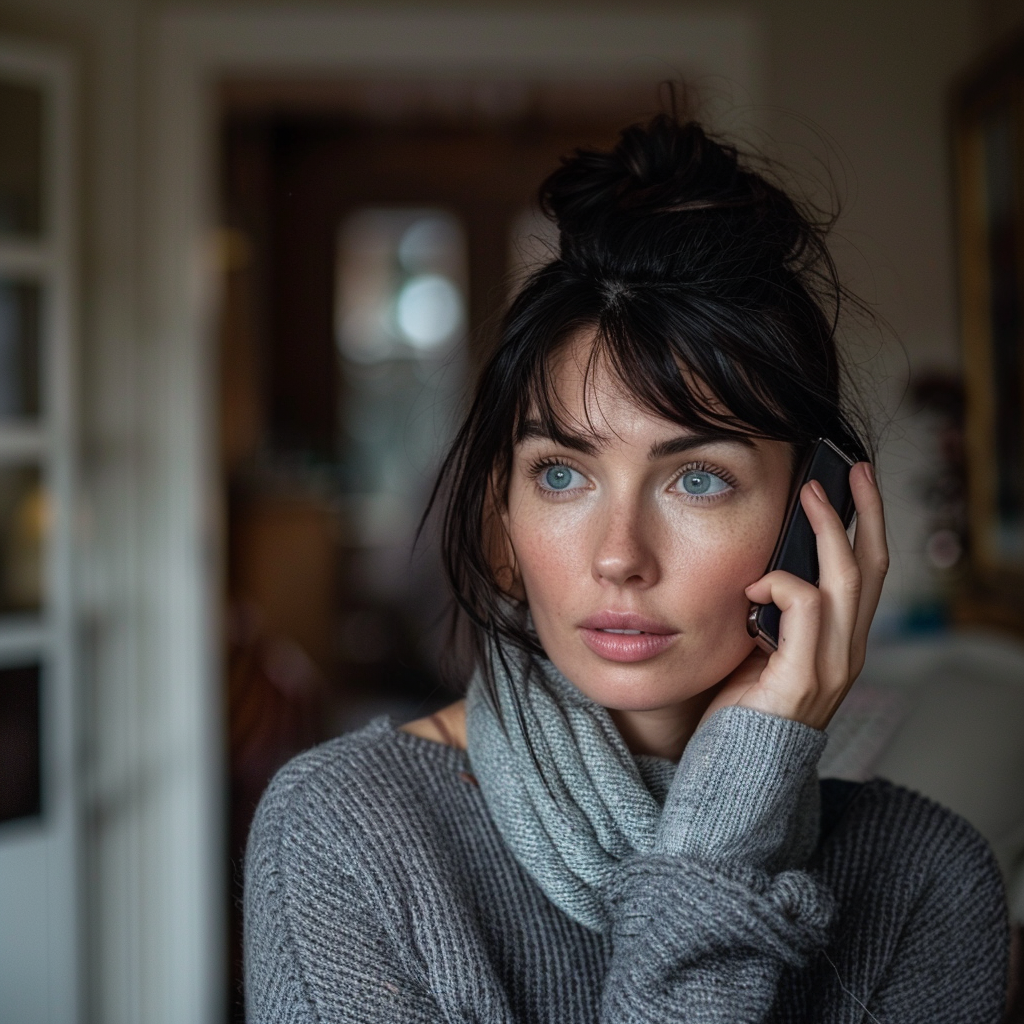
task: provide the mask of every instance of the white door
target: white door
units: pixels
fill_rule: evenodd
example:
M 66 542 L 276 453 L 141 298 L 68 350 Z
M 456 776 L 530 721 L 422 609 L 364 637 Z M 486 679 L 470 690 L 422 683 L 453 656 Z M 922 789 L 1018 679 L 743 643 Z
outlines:
M 78 810 L 72 600 L 72 523 L 74 479 L 72 397 L 72 335 L 71 72 L 66 57 L 0 39 L 0 1024 L 65 1024 L 79 1019 Z

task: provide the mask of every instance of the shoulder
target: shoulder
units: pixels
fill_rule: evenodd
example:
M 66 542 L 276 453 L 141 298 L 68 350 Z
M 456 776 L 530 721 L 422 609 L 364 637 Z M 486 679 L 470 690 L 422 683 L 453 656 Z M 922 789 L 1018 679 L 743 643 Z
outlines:
M 877 834 L 877 840 L 905 848 L 925 846 L 943 850 L 946 854 L 958 852 L 964 856 L 991 859 L 991 851 L 981 834 L 965 819 L 951 810 L 923 795 L 880 778 L 876 778 L 864 783 L 850 783 L 832 779 L 822 780 L 823 817 L 834 816 L 833 828 L 861 832 L 867 830 Z
M 460 753 L 398 730 L 386 716 L 380 716 L 359 730 L 345 734 L 298 755 L 277 772 L 258 804 L 249 839 L 250 848 L 287 840 L 288 850 L 313 849 L 326 842 L 336 853 L 359 840 L 381 835 L 376 826 L 381 820 L 395 822 L 398 815 L 407 818 L 428 798 L 427 792 L 445 770 L 445 756 L 457 758 Z
M 288 918 L 317 919 L 342 907 L 371 905 L 394 886 L 403 871 L 415 873 L 426 867 L 425 858 L 434 847 L 443 847 L 447 833 L 443 826 L 446 787 L 465 786 L 457 780 L 461 752 L 400 731 L 383 715 L 362 728 L 300 754 L 278 771 L 259 802 L 249 834 L 244 864 L 244 898 L 246 918 L 269 918 L 277 928 Z
M 298 755 L 277 773 L 258 804 L 246 848 L 243 888 L 244 954 L 250 1017 L 255 1020 L 316 1020 L 340 1017 L 317 1009 L 346 978 L 347 993 L 363 979 L 397 992 L 399 983 L 385 958 L 394 955 L 400 907 L 410 888 L 406 880 L 431 874 L 432 865 L 423 852 L 444 848 L 446 834 L 439 817 L 445 802 L 436 795 L 457 785 L 460 752 L 397 730 L 384 715 L 363 728 Z M 325 963 L 332 973 L 328 984 L 324 979 Z
M 947 900 L 955 901 L 958 893 L 965 900 L 979 901 L 999 914 L 1005 906 L 1005 894 L 1001 873 L 989 844 L 972 824 L 951 810 L 922 795 L 878 778 L 858 785 L 827 779 L 822 782 L 823 841 L 820 853 L 824 861 L 839 861 L 874 886 L 887 879 L 919 897 L 928 889 L 941 888 Z
M 833 812 L 836 801 L 844 803 L 837 820 L 820 845 L 812 869 L 830 888 L 836 903 L 833 941 L 838 954 L 847 956 L 847 971 L 859 971 L 868 947 L 885 978 L 876 993 L 878 1018 L 896 1019 L 912 993 L 919 1020 L 997 1020 L 1004 1000 L 1009 943 L 1008 909 L 1002 877 L 989 844 L 971 824 L 952 811 L 919 794 L 877 778 L 858 786 L 826 780 L 822 783 L 823 821 Z

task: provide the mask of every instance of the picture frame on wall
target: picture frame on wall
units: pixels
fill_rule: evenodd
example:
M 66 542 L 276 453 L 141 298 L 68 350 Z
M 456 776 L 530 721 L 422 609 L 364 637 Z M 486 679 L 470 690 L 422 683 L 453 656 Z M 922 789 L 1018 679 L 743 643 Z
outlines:
M 1024 634 L 1024 35 L 971 70 L 954 86 L 951 109 L 959 263 L 959 290 L 966 404 L 965 426 L 970 562 L 967 585 L 957 605 L 957 618 L 973 623 L 1003 626 Z

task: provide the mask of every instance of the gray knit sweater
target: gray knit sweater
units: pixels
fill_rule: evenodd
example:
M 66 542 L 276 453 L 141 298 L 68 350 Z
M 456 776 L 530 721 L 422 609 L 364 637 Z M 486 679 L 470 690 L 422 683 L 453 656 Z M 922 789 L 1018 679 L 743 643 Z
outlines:
M 820 840 L 809 861 L 799 869 L 779 867 L 771 846 L 785 841 L 786 830 L 760 812 L 767 796 L 753 779 L 773 778 L 775 786 L 800 785 L 821 749 L 812 729 L 794 729 L 784 743 L 765 741 L 751 713 L 747 735 L 729 737 L 714 760 L 696 761 L 673 780 L 653 852 L 624 860 L 610 896 L 614 924 L 606 934 L 583 927 L 552 903 L 510 852 L 490 815 L 465 752 L 400 731 L 388 717 L 301 755 L 278 774 L 260 803 L 250 837 L 245 866 L 245 960 L 247 1016 L 251 1024 L 540 1024 L 703 1024 L 771 1021 L 996 1024 L 1004 999 L 1008 949 L 1005 899 L 999 873 L 984 840 L 961 818 L 920 797 L 880 780 L 861 785 L 823 781 Z

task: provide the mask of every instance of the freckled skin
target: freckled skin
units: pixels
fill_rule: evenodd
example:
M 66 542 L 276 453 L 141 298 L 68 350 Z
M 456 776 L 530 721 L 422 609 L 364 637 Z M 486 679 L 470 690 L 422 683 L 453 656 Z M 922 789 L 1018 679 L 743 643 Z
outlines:
M 754 646 L 744 628 L 749 604 L 743 588 L 762 577 L 780 528 L 791 483 L 791 446 L 777 441 L 754 441 L 754 448 L 715 440 L 688 452 L 649 458 L 652 445 L 692 433 L 641 408 L 605 368 L 598 366 L 584 385 L 583 369 L 589 347 L 585 338 L 570 346 L 552 368 L 568 423 L 578 434 L 603 437 L 595 454 L 580 453 L 543 438 L 528 438 L 516 448 L 505 519 L 519 575 L 541 643 L 554 664 L 584 693 L 609 709 L 632 750 L 678 754 L 720 682 L 749 655 Z M 590 616 L 606 611 L 639 613 L 679 634 L 668 647 L 650 659 L 629 663 L 611 661 L 587 647 L 579 624 Z M 681 489 L 680 469 L 697 464 L 731 482 L 729 488 L 700 502 Z M 532 471 L 539 459 L 564 464 L 577 472 L 569 492 L 550 493 L 540 485 L 546 470 Z

